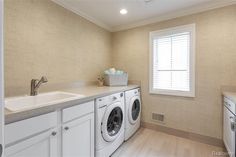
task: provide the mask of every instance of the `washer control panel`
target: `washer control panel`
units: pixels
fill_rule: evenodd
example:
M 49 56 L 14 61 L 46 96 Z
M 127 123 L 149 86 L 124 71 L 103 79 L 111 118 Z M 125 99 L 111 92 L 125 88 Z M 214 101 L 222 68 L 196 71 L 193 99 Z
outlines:
M 123 101 L 124 97 L 124 93 L 122 91 L 121 93 L 117 93 L 107 96 L 95 99 L 97 100 L 95 101 L 98 106 L 98 108 L 102 108 L 110 104 L 110 102 Z

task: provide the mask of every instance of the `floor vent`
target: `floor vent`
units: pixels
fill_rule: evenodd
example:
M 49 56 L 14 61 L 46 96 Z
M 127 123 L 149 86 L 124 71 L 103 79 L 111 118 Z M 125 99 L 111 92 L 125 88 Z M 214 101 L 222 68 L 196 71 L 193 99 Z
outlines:
M 164 114 L 154 113 L 152 113 L 152 120 L 156 122 L 159 122 L 164 123 Z

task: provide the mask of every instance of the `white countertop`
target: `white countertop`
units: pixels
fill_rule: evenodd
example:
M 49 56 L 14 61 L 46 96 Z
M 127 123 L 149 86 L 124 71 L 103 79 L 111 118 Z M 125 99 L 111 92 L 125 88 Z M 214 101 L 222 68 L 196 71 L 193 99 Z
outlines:
M 229 99 L 233 102 L 236 103 L 236 92 L 223 92 L 223 95 Z
M 110 87 L 106 86 L 100 87 L 93 85 L 89 85 L 91 86 L 84 86 L 80 87 L 63 89 L 59 90 L 60 91 L 65 92 L 69 92 L 71 93 L 84 95 L 86 97 L 81 98 L 77 100 L 73 100 L 68 102 L 58 104 L 31 109 L 26 110 L 17 112 L 12 112 L 8 110 L 5 110 L 5 122 L 6 124 L 18 121 L 36 116 L 44 114 L 55 111 L 59 109 L 61 109 L 69 107 L 76 105 L 93 100 L 96 98 L 97 98 L 101 97 L 120 92 L 122 92 L 140 87 L 139 85 L 130 85 L 126 86 Z

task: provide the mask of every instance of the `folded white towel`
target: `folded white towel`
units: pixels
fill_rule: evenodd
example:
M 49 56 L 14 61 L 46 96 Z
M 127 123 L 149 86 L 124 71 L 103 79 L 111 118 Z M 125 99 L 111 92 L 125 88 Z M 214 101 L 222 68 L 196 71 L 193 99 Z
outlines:
M 104 74 L 108 74 L 109 76 L 109 74 L 114 75 L 123 75 L 125 72 L 121 70 L 116 70 L 115 68 L 111 68 L 109 69 L 104 71 Z

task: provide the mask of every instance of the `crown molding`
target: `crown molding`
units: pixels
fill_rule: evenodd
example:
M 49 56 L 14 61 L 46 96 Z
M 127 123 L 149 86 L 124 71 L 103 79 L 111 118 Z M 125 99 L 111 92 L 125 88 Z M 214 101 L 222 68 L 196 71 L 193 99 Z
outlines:
M 152 18 L 150 18 L 140 21 L 129 24 L 121 25 L 112 27 L 112 32 L 115 32 L 129 29 L 133 28 L 150 24 L 167 20 L 173 19 L 179 17 L 180 17 L 197 13 L 203 12 L 209 10 L 215 9 L 227 6 L 236 4 L 236 1 L 232 0 L 232 1 L 225 2 L 219 1 L 217 3 L 213 4 L 212 3 L 204 4 L 204 6 L 197 6 L 182 10 L 176 11 L 162 15 Z
M 231 5 L 236 4 L 236 1 L 234 0 L 224 1 L 220 0 L 216 2 L 212 3 L 208 3 L 203 5 L 200 5 L 185 9 L 180 10 L 165 14 L 157 16 L 158 17 L 149 18 L 140 21 L 122 25 L 112 27 L 92 17 L 81 11 L 79 11 L 70 6 L 69 6 L 61 1 L 62 0 L 50 0 L 52 1 L 66 9 L 70 10 L 71 11 L 89 21 L 107 30 L 107 31 L 114 32 L 120 31 L 133 28 L 150 24 L 154 23 L 171 19 L 184 16 L 202 12 L 206 11 Z
M 69 6 L 61 1 L 59 0 L 50 0 L 52 1 L 66 9 L 71 11 L 76 14 L 93 23 L 97 25 L 98 26 L 102 27 L 102 28 L 106 29 L 106 30 L 111 32 L 112 31 L 111 27 L 96 19 L 92 17 L 81 11 L 79 11 L 70 6 Z

